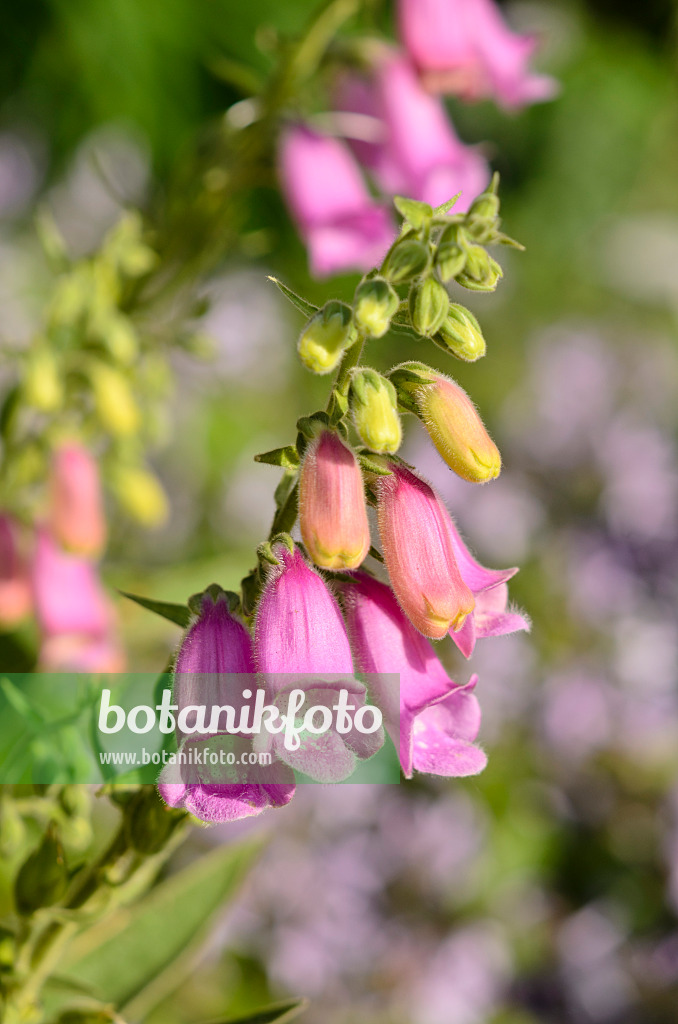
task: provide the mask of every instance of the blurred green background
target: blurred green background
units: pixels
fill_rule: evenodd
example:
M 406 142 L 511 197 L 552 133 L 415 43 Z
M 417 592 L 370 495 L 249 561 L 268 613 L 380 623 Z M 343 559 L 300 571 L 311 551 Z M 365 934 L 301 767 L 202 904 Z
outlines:
M 503 256 L 505 279 L 495 294 L 465 300 L 481 320 L 488 343 L 487 359 L 452 371 L 472 394 L 504 455 L 505 473 L 491 489 L 452 483 L 412 424 L 405 449 L 440 487 L 482 562 L 522 565 L 511 595 L 534 619 L 533 635 L 482 642 L 469 667 L 478 671 L 490 766 L 477 780 L 421 780 L 399 789 L 307 787 L 291 807 L 261 819 L 271 841 L 234 912 L 220 920 L 206 948 L 159 992 L 149 1020 L 170 1023 L 242 1013 L 273 995 L 310 994 L 308 1021 L 435 1024 L 672 1024 L 678 1017 L 678 462 L 676 454 L 678 419 L 678 106 L 676 88 L 676 6 L 667 0 L 641 4 L 599 1 L 516 3 L 513 15 L 543 37 L 540 64 L 563 83 L 558 99 L 509 117 L 490 104 L 448 106 L 462 139 L 482 145 L 501 178 L 503 224 L 528 250 Z M 266 75 L 279 37 L 302 30 L 312 10 L 308 0 L 144 0 L 30 0 L 6 7 L 0 44 L 0 346 L 25 337 L 46 293 L 31 224 L 39 204 L 47 203 L 74 251 L 88 252 L 120 212 L 114 183 L 151 215 L 243 94 L 222 71 L 230 59 Z M 167 526 L 150 534 L 117 520 L 103 572 L 110 586 L 180 603 L 214 580 L 233 588 L 252 565 L 254 548 L 267 532 L 277 471 L 251 462 L 254 453 L 292 441 L 294 421 L 322 401 L 326 388 L 296 365 L 294 347 L 302 319 L 266 280 L 272 273 L 314 301 L 350 297 L 358 277 L 311 281 L 304 251 L 280 199 L 273 162 L 266 177 L 242 197 L 239 230 L 202 290 L 212 298 L 204 329 L 213 339 L 214 357 L 202 363 L 178 353 L 170 430 L 153 458 L 173 507 Z M 137 671 L 161 670 L 179 635 L 172 625 L 119 601 L 130 664 Z M 393 335 L 373 345 L 370 361 L 381 370 L 411 355 L 412 346 Z M 390 5 L 369 0 L 351 30 L 392 31 Z M 199 832 L 184 859 L 242 832 L 244 827 Z M 419 358 L 450 371 L 439 350 L 421 341 Z M 463 678 L 469 670 L 445 652 L 451 668 Z M 15 642 L 31 647 L 30 631 Z

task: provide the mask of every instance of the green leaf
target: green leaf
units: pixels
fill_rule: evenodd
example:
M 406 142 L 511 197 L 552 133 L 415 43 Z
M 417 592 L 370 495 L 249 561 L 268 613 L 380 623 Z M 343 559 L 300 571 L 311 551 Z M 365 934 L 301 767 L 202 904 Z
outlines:
M 286 298 L 301 312 L 308 317 L 311 317 L 314 313 L 318 311 L 319 307 L 307 301 L 289 288 L 277 278 L 269 276 L 269 280 L 274 283 Z
M 292 444 L 266 452 L 258 454 L 253 457 L 255 462 L 279 466 L 286 469 L 296 469 L 299 465 L 299 456 L 296 448 Z
M 4 695 L 8 703 L 18 715 L 28 723 L 34 730 L 39 731 L 43 729 L 45 724 L 44 719 L 32 705 L 27 698 L 9 678 L 3 677 L 0 681 L 0 689 Z
M 191 617 L 189 609 L 186 606 L 164 602 L 156 601 L 136 595 L 120 590 L 119 593 L 123 596 L 135 602 L 143 607 L 176 624 L 185 629 L 189 626 Z
M 461 191 L 444 203 L 436 207 L 433 211 L 434 215 L 446 214 L 456 203 L 461 196 Z
M 288 1000 L 269 1006 L 244 1017 L 230 1018 L 222 1024 L 275 1024 L 282 1024 L 291 1020 L 305 1010 L 309 1005 L 308 1000 L 302 998 Z
M 163 973 L 169 971 L 167 979 L 173 988 L 182 983 L 183 975 L 169 970 L 190 944 L 202 941 L 225 901 L 234 895 L 260 849 L 260 842 L 250 842 L 221 846 L 163 882 L 135 904 L 116 911 L 77 936 L 69 948 L 60 966 L 61 975 L 77 977 L 79 984 L 92 989 L 100 1000 L 121 1006 L 138 996 L 146 986 Z

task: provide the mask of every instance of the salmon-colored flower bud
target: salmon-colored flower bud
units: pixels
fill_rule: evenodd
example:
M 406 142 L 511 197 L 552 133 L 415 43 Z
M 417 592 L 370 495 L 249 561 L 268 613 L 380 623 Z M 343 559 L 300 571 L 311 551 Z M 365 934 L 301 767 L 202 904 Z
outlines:
M 473 611 L 475 601 L 471 591 L 462 579 L 455 557 L 453 543 L 453 525 L 444 504 L 432 487 L 402 464 L 388 461 L 391 475 L 378 477 L 374 483 L 378 501 L 378 521 L 384 556 L 393 589 L 402 608 L 417 630 L 428 637 L 440 638 L 451 629 L 455 631 L 462 627 L 467 615 Z
M 29 573 L 21 555 L 17 525 L 12 519 L 5 515 L 0 515 L 0 629 L 11 629 L 27 616 L 31 609 L 32 601 Z
M 309 443 L 304 455 L 300 477 L 299 499 L 301 535 L 310 556 L 317 565 L 329 569 L 349 569 L 358 567 L 365 558 L 370 546 L 370 536 L 361 469 L 353 452 L 335 432 L 322 428 L 317 436 Z
M 464 390 L 451 379 L 418 363 L 406 363 L 396 368 L 390 375 L 403 405 L 418 415 L 425 425 L 432 440 L 445 462 L 462 478 L 470 482 L 484 483 L 498 476 L 501 469 L 501 456 L 483 424 L 471 400 Z
M 106 527 L 98 466 L 91 454 L 79 444 L 69 443 L 58 448 L 54 455 L 51 469 L 49 522 L 54 537 L 68 550 L 86 557 L 97 557 L 103 549 L 106 541 Z
M 365 445 L 373 451 L 379 453 L 395 453 L 400 446 L 402 438 L 402 429 L 397 407 L 397 398 L 394 386 L 376 371 L 366 367 L 355 372 L 351 383 L 350 404 L 354 422 L 357 431 Z

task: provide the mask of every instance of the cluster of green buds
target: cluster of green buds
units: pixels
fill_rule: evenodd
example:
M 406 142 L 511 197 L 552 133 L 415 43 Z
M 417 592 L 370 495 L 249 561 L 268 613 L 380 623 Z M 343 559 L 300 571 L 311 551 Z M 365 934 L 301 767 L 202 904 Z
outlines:
M 146 462 L 147 451 L 167 439 L 166 403 L 174 388 L 167 350 L 178 343 L 193 351 L 197 342 L 190 332 L 178 338 L 175 327 L 164 327 L 142 315 L 144 290 L 159 262 L 138 214 L 129 211 L 113 226 L 94 255 L 74 260 L 70 257 L 54 223 L 44 216 L 39 223 L 42 245 L 55 279 L 41 326 L 16 361 L 15 379 L 1 400 L 0 427 L 3 455 L 0 488 L 2 505 L 30 518 L 36 513 L 29 501 L 39 500 L 39 488 L 54 449 L 65 439 L 77 437 L 98 455 L 105 483 L 123 510 L 142 525 L 153 526 L 165 520 L 168 505 L 162 486 Z
M 453 379 L 421 362 L 404 362 L 385 375 L 361 363 L 364 344 L 372 339 L 383 339 L 391 328 L 413 332 L 435 343 L 448 354 L 470 363 L 485 355 L 486 345 L 478 321 L 466 307 L 451 300 L 446 287 L 453 281 L 472 290 L 494 291 L 502 272 L 497 262 L 487 253 L 485 245 L 501 243 L 523 248 L 500 231 L 496 175 L 486 192 L 477 197 L 466 214 L 449 214 L 454 200 L 435 210 L 420 201 L 398 198 L 394 202 L 403 219 L 402 230 L 379 267 L 367 274 L 356 288 L 352 304 L 333 299 L 317 309 L 276 280 L 278 287 L 308 318 L 298 341 L 298 354 L 305 367 L 316 374 L 336 373 L 327 408 L 299 421 L 296 443 L 256 456 L 258 461 L 280 466 L 286 471 L 276 493 L 277 511 L 269 539 L 292 529 L 298 515 L 305 548 L 317 567 L 334 572 L 358 567 L 370 549 L 369 527 L 364 505 L 374 498 L 374 478 L 390 475 L 402 438 L 401 413 L 412 413 L 421 420 L 442 457 L 455 473 L 469 482 L 484 483 L 499 475 L 502 459 L 471 399 Z M 243 581 L 245 610 L 252 611 L 260 591 L 261 572 L 257 570 Z M 267 541 L 259 552 L 266 561 Z

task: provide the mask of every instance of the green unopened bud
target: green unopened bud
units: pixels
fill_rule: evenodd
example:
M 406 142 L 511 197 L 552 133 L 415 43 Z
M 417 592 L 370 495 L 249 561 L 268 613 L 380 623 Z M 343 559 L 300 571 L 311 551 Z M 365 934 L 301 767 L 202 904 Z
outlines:
M 161 525 L 166 521 L 169 513 L 168 500 L 164 490 L 157 477 L 144 467 L 128 466 L 117 466 L 111 475 L 111 485 L 121 505 L 131 517 L 144 526 L 149 528 Z
M 387 255 L 382 268 L 383 275 L 393 284 L 400 284 L 411 280 L 423 274 L 430 262 L 430 248 L 422 242 L 412 238 L 404 238 L 393 246 Z
M 488 221 L 494 222 L 498 216 L 500 207 L 500 201 L 498 196 L 493 192 L 484 192 L 475 199 L 471 205 L 468 212 L 468 216 L 475 217 Z
M 112 313 L 106 313 L 96 318 L 92 326 L 92 333 L 105 343 L 115 360 L 125 366 L 131 365 L 138 355 L 139 347 L 137 336 L 129 319 L 122 314 Z
M 400 446 L 402 439 L 402 428 L 397 409 L 397 395 L 391 382 L 372 369 L 362 369 L 355 372 L 351 382 L 350 397 L 351 411 L 356 429 L 363 442 L 368 448 L 377 453 L 395 453 Z
M 413 327 L 418 333 L 427 337 L 432 337 L 440 328 L 447 314 L 449 303 L 449 297 L 445 288 L 435 277 L 428 277 L 421 282 L 412 286 L 409 297 L 409 304 L 410 316 Z
M 504 275 L 501 268 L 497 262 L 489 256 L 485 249 L 478 245 L 472 245 L 467 248 L 467 257 L 464 269 L 457 277 L 458 283 L 470 290 L 485 291 L 494 291 L 499 278 Z
M 433 340 L 442 349 L 467 362 L 472 362 L 484 356 L 486 351 L 486 344 L 479 323 L 473 314 L 460 304 L 451 303 L 448 310 L 448 314 Z
M 117 370 L 103 363 L 97 363 L 91 370 L 91 379 L 98 413 L 104 427 L 117 436 L 129 436 L 137 432 L 140 425 L 140 414 L 127 378 Z
M 150 855 L 158 852 L 162 849 L 179 822 L 184 816 L 183 812 L 177 812 L 166 806 L 159 797 L 155 787 L 143 786 L 125 809 L 125 827 L 130 845 L 141 854 Z
M 388 331 L 391 320 L 398 308 L 399 300 L 397 293 L 383 277 L 376 277 L 361 282 L 356 291 L 354 300 L 353 311 L 354 321 L 359 330 L 369 337 L 381 338 Z
M 31 853 L 20 868 L 15 882 L 14 895 L 16 908 L 19 913 L 27 916 L 39 909 L 57 903 L 65 894 L 68 884 L 68 872 L 64 857 L 63 850 L 57 834 L 55 825 L 51 823 L 38 849 Z
M 45 345 L 39 345 L 29 355 L 24 382 L 24 393 L 27 403 L 34 408 L 42 412 L 53 412 L 60 408 L 63 402 L 63 386 L 60 376 L 57 362 L 52 353 Z
M 23 820 L 13 800 L 9 798 L 3 798 L 0 802 L 0 854 L 9 857 L 19 850 L 25 836 L 25 828 Z
M 354 338 L 352 323 L 352 310 L 347 304 L 332 299 L 315 313 L 304 329 L 299 339 L 298 350 L 301 360 L 308 369 L 317 374 L 325 374 L 333 371 L 340 361 L 344 350 L 349 347 Z
M 459 231 L 457 225 L 450 225 L 443 233 L 437 247 L 435 259 L 436 266 L 442 280 L 446 282 L 457 276 L 463 269 L 466 262 L 466 251 L 459 241 Z

